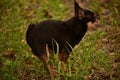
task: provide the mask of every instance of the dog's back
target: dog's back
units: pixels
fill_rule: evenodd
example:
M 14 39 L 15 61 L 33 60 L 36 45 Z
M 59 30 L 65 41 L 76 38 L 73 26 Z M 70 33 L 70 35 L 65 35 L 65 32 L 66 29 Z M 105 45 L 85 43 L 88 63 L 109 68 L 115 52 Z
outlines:
M 54 42 L 55 44 L 54 40 L 59 44 L 60 50 L 61 50 L 66 42 L 67 40 L 67 42 L 71 42 L 73 38 L 72 39 L 72 34 L 74 37 L 73 32 L 73 28 L 67 24 L 67 23 L 63 21 L 52 20 L 49 20 L 41 22 L 39 24 L 33 25 L 33 24 L 29 26 L 28 30 L 27 31 L 26 38 L 27 42 L 30 46 L 32 49 L 32 50 L 43 45 L 48 44 L 49 48 L 52 49 L 53 45 Z M 34 54 L 36 54 L 35 52 Z

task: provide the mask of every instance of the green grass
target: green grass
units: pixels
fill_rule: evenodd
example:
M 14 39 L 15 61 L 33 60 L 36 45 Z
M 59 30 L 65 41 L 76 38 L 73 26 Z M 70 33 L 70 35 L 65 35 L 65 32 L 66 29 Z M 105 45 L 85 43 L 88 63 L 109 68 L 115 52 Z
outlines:
M 120 2 L 119 0 L 113 1 L 113 3 L 106 4 L 97 0 L 91 0 L 89 8 L 90 8 L 96 13 L 100 15 L 101 19 L 101 27 L 99 28 L 95 31 L 88 31 L 87 33 L 81 42 L 77 46 L 70 55 L 70 56 L 66 65 L 66 66 L 68 68 L 68 72 L 64 72 L 61 67 L 61 62 L 57 61 L 58 56 L 57 55 L 59 54 L 51 55 L 51 57 L 50 64 L 53 65 L 58 75 L 56 78 L 51 77 L 44 68 L 42 62 L 38 58 L 33 55 L 25 41 L 25 36 L 26 30 L 27 28 L 30 23 L 36 23 L 43 20 L 50 19 L 58 19 L 63 20 L 67 17 L 71 17 L 66 14 L 70 14 L 66 6 L 70 6 L 68 5 L 64 5 L 62 0 L 33 0 L 35 1 L 30 0 L 26 1 L 18 0 L 1 0 L 0 3 L 0 35 L 0 80 L 59 80 L 64 78 L 64 80 L 100 80 L 100 79 L 104 80 L 106 79 L 115 80 L 119 79 L 120 69 L 119 61 L 120 55 L 120 39 L 119 34 L 120 28 L 119 15 L 120 5 L 119 7 Z M 109 12 L 109 14 L 104 13 L 104 10 Z M 48 17 L 52 15 L 52 18 Z M 58 49 L 59 49 L 59 45 L 57 44 L 58 45 Z M 46 16 L 46 12 L 48 13 Z M 63 77 L 59 76 L 62 75 Z M 69 4 L 72 5 L 74 4 Z M 106 27 L 109 26 L 111 27 Z

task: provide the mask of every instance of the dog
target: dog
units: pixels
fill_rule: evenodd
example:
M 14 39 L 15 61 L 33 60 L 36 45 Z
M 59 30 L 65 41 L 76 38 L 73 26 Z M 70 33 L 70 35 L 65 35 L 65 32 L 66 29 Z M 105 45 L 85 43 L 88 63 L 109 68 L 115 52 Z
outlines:
M 35 55 L 43 61 L 44 65 L 47 70 L 51 75 L 56 76 L 56 74 L 52 68 L 48 63 L 49 61 L 49 57 L 50 53 L 49 50 L 53 50 L 54 49 L 56 53 L 57 50 L 56 41 L 59 45 L 59 52 L 58 56 L 59 59 L 62 63 L 62 67 L 65 72 L 66 70 L 65 63 L 66 63 L 70 53 L 75 46 L 76 45 L 79 43 L 84 36 L 88 29 L 92 28 L 94 26 L 98 23 L 98 19 L 92 11 L 85 9 L 81 8 L 75 0 L 74 1 L 74 16 L 71 18 L 65 21 L 57 20 L 46 20 L 41 22 L 37 24 L 30 24 L 26 32 L 26 41 L 27 43 L 30 47 L 34 55 Z

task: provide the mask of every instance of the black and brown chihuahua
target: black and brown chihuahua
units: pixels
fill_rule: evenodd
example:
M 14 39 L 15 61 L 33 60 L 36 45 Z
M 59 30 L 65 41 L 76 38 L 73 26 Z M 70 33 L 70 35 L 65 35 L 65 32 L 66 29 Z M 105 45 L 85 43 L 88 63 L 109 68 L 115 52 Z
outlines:
M 56 53 L 57 47 L 55 42 L 57 42 L 59 45 L 59 53 L 58 57 L 59 59 L 62 63 L 62 67 L 66 72 L 66 69 L 64 65 L 64 63 L 66 63 L 68 56 L 69 58 L 69 53 L 73 50 L 70 48 L 73 47 L 73 49 L 75 45 L 79 43 L 85 34 L 87 30 L 96 25 L 98 21 L 98 20 L 95 16 L 93 12 L 89 11 L 90 10 L 83 9 L 79 6 L 75 0 L 74 1 L 74 6 L 75 12 L 74 16 L 70 19 L 66 21 L 56 20 L 49 20 L 43 21 L 38 24 L 30 24 L 28 27 L 26 34 L 26 40 L 31 49 L 34 54 L 35 55 L 42 60 L 46 68 L 51 75 L 56 76 L 56 74 L 50 65 L 48 64 L 49 60 L 49 54 L 50 56 L 49 50 L 53 50 L 54 49 Z M 71 44 L 71 47 L 70 46 Z

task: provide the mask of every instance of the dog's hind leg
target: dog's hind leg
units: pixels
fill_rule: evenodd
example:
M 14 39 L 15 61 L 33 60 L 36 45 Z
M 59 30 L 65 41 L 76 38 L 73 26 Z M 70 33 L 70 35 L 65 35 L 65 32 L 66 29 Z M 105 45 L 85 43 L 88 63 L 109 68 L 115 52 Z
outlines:
M 54 77 L 58 76 L 57 75 L 52 68 L 48 63 L 49 62 L 49 58 L 50 52 L 49 54 L 48 44 L 46 44 L 46 54 L 41 56 L 40 57 L 43 62 L 45 67 L 51 76 L 52 75 Z
M 62 63 L 62 68 L 66 73 L 67 69 L 65 66 L 65 62 L 66 63 L 69 56 L 69 52 L 68 54 L 65 50 L 64 52 L 64 48 L 59 54 L 58 57 L 59 55 L 59 59 Z

